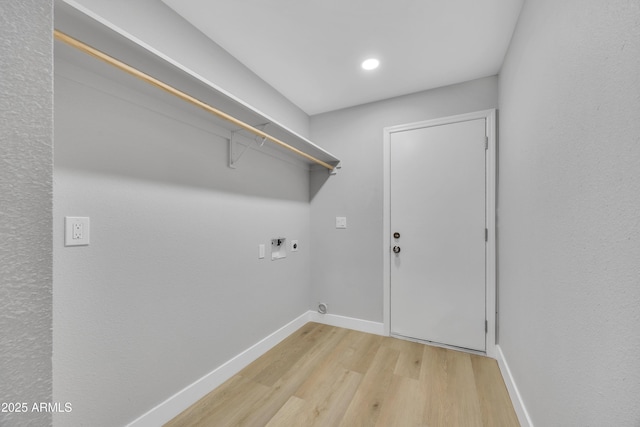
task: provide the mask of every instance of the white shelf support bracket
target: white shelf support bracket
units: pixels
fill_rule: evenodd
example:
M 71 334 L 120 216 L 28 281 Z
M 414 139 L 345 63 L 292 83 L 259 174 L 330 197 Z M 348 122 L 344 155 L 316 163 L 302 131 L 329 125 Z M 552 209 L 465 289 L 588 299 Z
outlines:
M 342 168 L 342 164 L 340 161 L 333 169 L 329 170 L 328 169 L 329 175 L 335 175 L 339 172 L 337 171 Z
M 245 146 L 240 152 L 238 141 L 237 143 L 237 136 L 239 131 L 231 131 L 231 135 L 229 141 L 229 168 L 236 169 L 236 164 L 249 147 L 249 145 Z
M 234 130 L 236 131 L 231 131 L 231 135 L 229 139 L 229 168 L 235 169 L 237 164 L 241 158 L 250 147 L 251 143 L 245 146 L 244 145 L 244 149 L 239 148 L 239 146 L 243 146 L 243 144 L 239 144 L 237 140 L 238 135 L 241 130 Z M 255 142 L 261 147 L 263 146 L 267 138 L 265 136 L 264 138 L 256 137 Z M 260 125 L 254 127 L 258 129 L 264 131 L 268 123 Z

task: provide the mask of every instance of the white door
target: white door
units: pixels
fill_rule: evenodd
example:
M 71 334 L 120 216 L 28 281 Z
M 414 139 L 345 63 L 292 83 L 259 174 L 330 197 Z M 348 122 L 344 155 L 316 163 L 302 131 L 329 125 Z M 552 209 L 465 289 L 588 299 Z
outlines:
M 390 224 L 392 253 L 390 259 L 390 326 L 392 334 L 485 352 L 485 288 L 486 168 L 485 164 L 486 119 L 482 118 L 394 132 L 390 133 Z

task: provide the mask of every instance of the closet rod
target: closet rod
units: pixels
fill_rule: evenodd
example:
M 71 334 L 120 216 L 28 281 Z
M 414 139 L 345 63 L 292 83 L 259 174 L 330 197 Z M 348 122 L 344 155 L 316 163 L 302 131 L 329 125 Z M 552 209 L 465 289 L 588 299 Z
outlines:
M 330 170 L 334 170 L 333 166 L 306 153 L 238 119 L 199 100 L 155 78 L 92 47 L 56 29 L 54 31 L 55 38 L 92 56 L 110 64 L 142 80 L 167 92 L 183 100 L 199 107 L 218 117 L 230 122 L 237 126 L 254 134 L 266 139 L 303 157 Z

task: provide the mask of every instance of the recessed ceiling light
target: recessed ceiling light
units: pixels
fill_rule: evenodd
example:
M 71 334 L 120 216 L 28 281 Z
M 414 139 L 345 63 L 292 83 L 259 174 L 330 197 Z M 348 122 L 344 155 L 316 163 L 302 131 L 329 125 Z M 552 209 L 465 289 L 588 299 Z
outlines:
M 379 65 L 379 60 L 374 58 L 370 58 L 370 59 L 365 60 L 361 65 L 363 69 L 368 70 L 372 70 L 376 69 Z

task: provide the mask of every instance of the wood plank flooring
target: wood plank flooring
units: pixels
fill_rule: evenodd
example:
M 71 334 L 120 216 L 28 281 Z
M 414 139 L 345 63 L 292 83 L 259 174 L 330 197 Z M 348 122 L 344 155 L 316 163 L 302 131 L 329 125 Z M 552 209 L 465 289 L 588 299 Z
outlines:
M 432 427 L 471 426 L 511 427 L 519 425 L 496 361 L 488 358 L 451 350 L 314 323 L 309 323 L 165 425 L 165 427 L 204 426 L 306 426 L 377 426 L 381 427 L 428 426 Z

